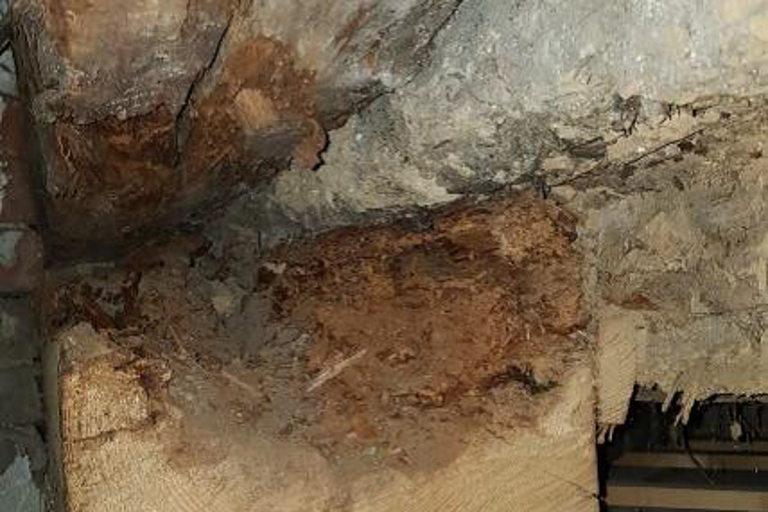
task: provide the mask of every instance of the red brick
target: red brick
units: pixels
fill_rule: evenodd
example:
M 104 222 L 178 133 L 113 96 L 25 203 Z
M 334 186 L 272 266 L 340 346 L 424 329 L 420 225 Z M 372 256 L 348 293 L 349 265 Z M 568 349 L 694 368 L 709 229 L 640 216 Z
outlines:
M 43 247 L 39 236 L 33 230 L 15 229 L 0 229 L 0 293 L 14 293 L 29 292 L 35 289 L 40 282 L 43 271 Z
M 32 152 L 31 133 L 24 108 L 18 101 L 7 100 L 0 124 L 0 172 L 5 175 L 7 182 L 3 188 L 0 204 L 0 223 L 6 223 L 38 225 L 39 211 L 33 195 L 32 176 Z

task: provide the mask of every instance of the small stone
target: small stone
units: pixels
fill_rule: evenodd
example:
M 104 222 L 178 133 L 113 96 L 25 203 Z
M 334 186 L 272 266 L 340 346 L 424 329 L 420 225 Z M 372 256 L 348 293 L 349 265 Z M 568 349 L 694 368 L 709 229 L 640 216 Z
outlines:
M 576 189 L 570 186 L 566 185 L 558 186 L 552 189 L 552 194 L 560 199 L 566 203 L 572 201 L 576 197 L 577 193 Z
M 17 246 L 23 235 L 23 231 L 11 230 L 0 232 L 0 266 L 8 268 L 16 265 L 17 261 Z
M 0 230 L 0 293 L 12 293 L 29 292 L 35 289 L 42 276 L 43 270 L 43 249 L 41 240 L 38 234 L 31 230 L 19 229 L 12 229 Z
M 25 298 L 0 299 L 0 368 L 4 368 L 30 364 L 39 356 L 39 349 L 38 338 L 35 331 L 29 300 Z
M 245 293 L 240 287 L 233 283 L 226 283 L 219 281 L 214 281 L 211 283 L 212 291 L 212 295 L 211 299 L 214 310 L 221 316 L 225 317 L 229 317 L 240 311 L 243 298 Z

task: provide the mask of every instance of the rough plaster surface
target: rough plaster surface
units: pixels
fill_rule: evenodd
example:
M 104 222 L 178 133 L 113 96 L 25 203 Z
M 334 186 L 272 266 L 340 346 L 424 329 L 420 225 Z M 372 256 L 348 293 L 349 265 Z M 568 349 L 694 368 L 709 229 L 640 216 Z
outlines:
M 323 168 L 316 172 L 293 170 L 277 178 L 272 194 L 292 219 L 313 228 L 345 223 L 364 212 L 444 202 L 468 191 L 483 191 L 506 184 L 532 180 L 533 174 L 547 174 L 551 180 L 574 173 L 576 164 L 561 165 L 556 158 L 567 155 L 589 160 L 600 156 L 627 131 L 666 113 L 676 105 L 715 95 L 753 95 L 765 92 L 768 49 L 768 1 L 710 0 L 701 2 L 628 0 L 607 3 L 600 0 L 548 1 L 467 0 L 437 38 L 433 64 L 409 84 L 384 97 L 333 135 Z
M 622 179 L 578 183 L 578 189 L 563 187 L 554 193 L 569 198 L 569 205 L 583 217 L 580 241 L 588 260 L 585 288 L 600 325 L 600 345 L 623 354 L 612 359 L 608 374 L 614 391 L 617 384 L 628 391 L 624 397 L 628 402 L 632 389 L 622 384 L 628 381 L 660 389 L 667 397 L 667 405 L 680 395 L 683 405 L 679 419 L 686 421 L 694 402 L 719 394 L 755 395 L 768 393 L 768 229 L 764 220 L 768 203 L 768 159 L 764 154 L 765 128 L 768 122 L 768 109 L 763 101 L 721 102 L 696 118 L 683 113 L 668 122 L 664 130 L 697 134 L 650 156 L 642 167 L 626 168 Z

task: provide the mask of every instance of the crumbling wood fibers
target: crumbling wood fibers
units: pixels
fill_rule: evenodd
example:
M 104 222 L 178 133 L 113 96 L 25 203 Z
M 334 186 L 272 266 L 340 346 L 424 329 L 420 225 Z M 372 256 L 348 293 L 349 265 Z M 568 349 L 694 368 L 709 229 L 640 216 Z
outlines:
M 275 320 L 301 323 L 315 335 L 307 350 L 307 371 L 314 375 L 329 430 L 360 440 L 385 440 L 396 445 L 399 428 L 385 428 L 391 422 L 397 423 L 406 409 L 451 411 L 466 416 L 482 415 L 494 390 L 512 384 L 528 396 L 554 388 L 563 363 L 561 356 L 575 344 L 567 337 L 582 325 L 580 257 L 572 245 L 575 235 L 571 215 L 528 194 L 476 205 L 457 205 L 437 214 L 427 229 L 412 230 L 408 222 L 383 227 L 340 230 L 301 245 L 286 245 L 272 255 L 269 268 L 283 270 L 276 275 L 261 269 L 272 293 Z M 426 431 L 433 431 L 437 425 L 426 425 Z M 417 421 L 430 423 L 426 415 Z M 447 421 L 438 413 L 437 422 Z
M 586 323 L 581 298 L 581 256 L 574 248 L 574 217 L 551 203 L 526 194 L 453 205 L 417 222 L 409 220 L 382 226 L 336 230 L 313 239 L 281 246 L 257 261 L 241 255 L 256 254 L 256 241 L 201 240 L 135 256 L 126 268 L 60 286 L 51 318 L 58 330 L 84 320 L 139 357 L 165 358 L 175 370 L 170 382 L 171 396 L 192 396 L 184 383 L 199 378 L 210 383 L 210 399 L 201 395 L 179 406 L 189 420 L 212 414 L 206 411 L 238 410 L 257 432 L 313 446 L 355 474 L 357 462 L 373 455 L 385 462 L 426 472 L 453 461 L 479 428 L 504 436 L 536 424 L 555 398 L 561 377 L 583 351 L 576 332 Z M 249 272 L 258 276 L 252 290 L 239 285 L 237 276 Z M 212 246 L 223 247 L 220 252 L 205 250 Z
M 104 237 L 98 244 L 114 242 L 115 232 L 127 239 L 144 229 L 155 228 L 176 214 L 181 218 L 196 205 L 219 201 L 230 193 L 235 184 L 243 182 L 254 183 L 270 177 L 274 166 L 284 165 L 291 159 L 308 168 L 318 164 L 318 154 L 326 145 L 325 132 L 315 118 L 316 85 L 313 72 L 296 68 L 292 49 L 278 42 L 260 36 L 244 42 L 226 58 L 216 87 L 199 94 L 192 94 L 179 114 L 163 105 L 150 113 L 123 120 L 111 117 L 86 125 L 64 118 L 55 121 L 51 141 L 58 164 L 47 182 L 49 189 L 48 207 L 57 246 L 78 238 L 90 239 L 97 233 Z

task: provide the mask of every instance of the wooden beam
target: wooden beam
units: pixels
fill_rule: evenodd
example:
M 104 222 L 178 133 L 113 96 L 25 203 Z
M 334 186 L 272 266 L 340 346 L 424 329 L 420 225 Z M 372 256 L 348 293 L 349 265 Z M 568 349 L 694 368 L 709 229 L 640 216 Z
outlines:
M 580 257 L 573 247 L 573 219 L 566 213 L 529 195 L 476 204 L 456 205 L 435 215 L 429 230 L 404 222 L 375 228 L 338 230 L 314 240 L 280 247 L 257 263 L 244 262 L 261 284 L 240 306 L 223 285 L 208 289 L 199 269 L 215 262 L 189 265 L 190 256 L 161 256 L 164 263 L 144 266 L 131 307 L 110 302 L 113 292 L 130 286 L 123 269 L 60 286 L 51 319 L 60 325 L 54 338 L 62 353 L 61 403 L 67 503 L 71 512 L 203 512 L 345 510 L 357 512 L 503 512 L 594 511 L 598 510 L 593 371 L 589 348 L 577 333 L 586 320 L 581 309 Z M 238 348 L 232 332 L 243 332 L 243 345 Z M 135 257 L 132 269 L 147 257 Z
M 229 199 L 238 185 L 259 183 L 291 164 L 303 167 L 316 167 L 326 144 L 326 131 L 338 127 L 361 106 L 408 79 L 427 59 L 433 35 L 452 13 L 459 0 L 440 2 L 425 0 L 313 0 L 244 2 L 209 0 L 134 1 L 129 3 L 107 0 L 92 3 L 73 0 L 24 0 L 14 3 L 15 47 L 21 90 L 34 115 L 41 143 L 52 245 L 76 254 L 85 245 L 90 254 L 146 236 L 149 229 L 185 219 L 187 215 Z

